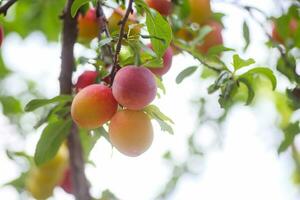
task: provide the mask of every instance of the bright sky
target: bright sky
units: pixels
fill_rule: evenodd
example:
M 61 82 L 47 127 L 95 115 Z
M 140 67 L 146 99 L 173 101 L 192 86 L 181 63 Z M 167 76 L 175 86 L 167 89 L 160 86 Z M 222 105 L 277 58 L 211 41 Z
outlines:
M 222 145 L 208 152 L 201 161 L 195 163 L 195 167 L 201 172 L 198 176 L 186 176 L 182 178 L 175 193 L 168 199 L 173 200 L 197 200 L 201 199 L 206 200 L 295 200 L 299 199 L 299 192 L 291 182 L 291 175 L 293 168 L 292 162 L 288 154 L 284 153 L 279 158 L 276 152 L 276 147 L 282 138 L 279 132 L 272 128 L 276 115 L 274 107 L 264 100 L 253 109 L 242 106 L 235 107 L 231 112 L 222 131 L 219 136 L 223 138 Z M 199 72 L 178 86 L 175 82 L 176 75 L 185 67 L 195 64 L 193 60 L 179 55 L 174 60 L 170 73 L 165 76 L 164 81 L 168 94 L 154 103 L 175 121 L 175 135 L 171 136 L 160 131 L 159 127 L 155 124 L 155 140 L 149 151 L 137 158 L 128 158 L 115 151 L 111 151 L 111 146 L 102 139 L 98 142 L 91 156 L 97 167 L 88 166 L 86 173 L 93 186 L 92 191 L 93 195 L 98 195 L 107 187 L 123 200 L 151 200 L 160 190 L 169 175 L 170 171 L 167 164 L 161 160 L 161 155 L 170 148 L 179 162 L 185 159 L 186 151 L 185 140 L 195 127 L 196 113 L 192 106 L 191 101 L 197 97 L 197 92 L 206 93 L 207 83 L 202 83 L 198 81 Z M 52 97 L 58 94 L 58 78 L 60 62 L 59 58 L 60 52 L 58 44 L 47 44 L 42 35 L 36 33 L 24 40 L 20 39 L 17 35 L 11 35 L 7 37 L 2 49 L 7 63 L 17 74 L 6 82 L 12 94 L 18 94 L 22 88 L 24 84 L 16 79 L 20 76 L 37 81 L 40 90 L 48 97 Z M 8 146 L 17 149 L 25 148 L 32 153 L 39 134 L 34 132 L 23 147 L 24 140 L 14 134 L 14 127 L 10 126 L 6 118 L 0 115 L 0 184 L 5 183 L 18 175 L 19 169 L 5 156 L 4 147 Z M 241 49 L 243 42 L 240 30 L 244 15 L 238 10 L 220 3 L 215 3 L 213 9 L 231 14 L 225 18 L 225 26 L 224 37 L 227 45 Z M 253 57 L 260 63 L 264 63 L 271 56 L 262 45 L 265 38 L 256 26 L 249 20 L 253 34 L 253 41 L 247 56 Z M 218 139 L 209 125 L 200 129 L 198 141 L 201 145 L 208 146 Z M 277 15 L 278 9 L 270 0 L 248 0 L 270 14 Z M 13 200 L 18 198 L 12 188 L 6 187 L 0 190 L 0 198 Z M 58 188 L 53 199 L 74 199 Z M 27 114 L 23 121 L 35 120 L 34 114 Z M 217 106 L 217 98 L 212 98 L 211 106 Z M 77 45 L 76 53 L 82 53 L 83 49 Z

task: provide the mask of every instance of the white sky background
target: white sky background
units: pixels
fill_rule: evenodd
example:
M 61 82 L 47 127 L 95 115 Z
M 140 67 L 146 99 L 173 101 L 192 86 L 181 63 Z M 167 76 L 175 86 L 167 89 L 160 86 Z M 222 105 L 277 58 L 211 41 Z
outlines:
M 194 200 L 268 200 L 295 200 L 300 199 L 299 191 L 291 182 L 291 176 L 293 165 L 289 155 L 285 153 L 278 157 L 276 149 L 282 137 L 272 126 L 276 119 L 275 108 L 267 102 L 263 101 L 254 108 L 238 106 L 232 110 L 223 129 L 224 133 L 222 145 L 208 152 L 196 166 L 201 172 L 198 176 L 184 176 L 173 194 L 169 199 L 174 200 L 181 200 L 185 199 Z M 137 158 L 128 158 L 115 151 L 111 152 L 111 148 L 104 140 L 100 140 L 93 151 L 91 156 L 98 168 L 89 166 L 86 171 L 87 175 L 93 186 L 92 191 L 93 195 L 98 195 L 107 187 L 123 200 L 151 200 L 158 193 L 170 174 L 168 166 L 160 157 L 166 150 L 171 149 L 178 161 L 184 160 L 186 155 L 186 145 L 185 140 L 195 127 L 196 113 L 190 101 L 197 97 L 198 93 L 206 93 L 207 83 L 198 82 L 199 71 L 191 78 L 186 80 L 180 85 L 176 85 L 175 80 L 176 75 L 185 67 L 195 64 L 196 62 L 183 56 L 176 56 L 171 71 L 163 78 L 168 94 L 155 102 L 161 109 L 175 121 L 175 135 L 171 136 L 160 131 L 159 127 L 155 124 L 155 140 L 149 151 Z M 6 82 L 11 94 L 17 94 L 24 83 L 15 79 L 20 76 L 37 81 L 39 89 L 48 97 L 52 97 L 58 94 L 58 78 L 60 63 L 60 50 L 58 44 L 48 44 L 41 34 L 35 33 L 25 40 L 21 40 L 17 35 L 11 35 L 7 37 L 2 48 L 7 63 L 17 74 Z M 4 148 L 8 146 L 17 149 L 26 148 L 29 152 L 33 153 L 39 134 L 33 133 L 24 145 L 22 139 L 14 134 L 14 129 L 3 116 L 0 116 L 0 185 L 16 177 L 19 172 L 18 167 L 6 158 Z M 226 5 L 220 0 L 213 4 L 214 10 L 230 14 L 225 19 L 224 39 L 227 46 L 239 49 L 243 48 L 242 29 L 243 18 L 248 16 L 237 9 Z M 258 26 L 254 24 L 251 20 L 247 19 L 250 24 L 252 44 L 245 56 L 254 58 L 261 65 L 274 56 L 274 52 L 270 53 L 263 45 L 266 39 Z M 248 2 L 266 11 L 268 15 L 278 15 L 280 9 L 270 0 L 248 0 Z M 198 141 L 201 145 L 208 146 L 217 139 L 209 125 L 200 129 Z M 18 197 L 11 187 L 0 189 L 0 199 L 14 200 Z M 54 199 L 73 199 L 70 195 L 66 195 L 61 189 L 56 189 Z M 34 114 L 28 114 L 24 120 L 35 120 Z M 217 99 L 213 98 L 210 104 L 218 108 Z M 82 49 L 77 45 L 77 53 L 82 53 Z M 224 59 L 230 61 L 230 55 Z

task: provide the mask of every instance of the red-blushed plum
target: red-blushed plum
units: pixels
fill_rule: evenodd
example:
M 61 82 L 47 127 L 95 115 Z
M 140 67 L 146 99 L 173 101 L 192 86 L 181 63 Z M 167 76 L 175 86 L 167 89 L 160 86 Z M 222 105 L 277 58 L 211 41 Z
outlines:
M 167 73 L 170 69 L 172 64 L 173 52 L 173 51 L 172 47 L 168 47 L 166 51 L 163 56 L 163 66 L 159 68 L 153 68 L 149 67 L 150 71 L 156 75 L 158 76 L 162 76 Z M 152 48 L 151 44 L 149 44 L 148 47 L 151 48 Z
M 71 107 L 71 115 L 73 119 L 79 127 L 88 129 L 92 129 L 97 128 L 101 126 L 105 123 L 109 121 L 116 112 L 118 105 L 112 94 L 111 88 L 101 84 L 94 84 L 89 86 L 88 86 L 81 90 L 74 98 Z
M 142 109 L 153 101 L 156 95 L 157 88 L 155 78 L 151 71 L 147 68 L 143 67 L 131 66 L 127 66 L 120 69 L 116 74 L 112 87 L 112 91 L 114 96 L 118 103 L 127 108 L 133 110 L 138 110 Z
M 85 14 L 85 15 L 80 14 L 78 17 L 78 35 L 79 41 L 84 42 L 90 42 L 90 41 L 98 36 L 100 28 L 100 22 L 97 17 L 96 15 L 96 11 L 94 8 L 90 8 Z
M 212 13 L 211 11 L 210 0 L 189 0 L 190 11 L 189 16 L 190 21 L 193 22 L 197 23 L 201 25 L 205 22 L 210 18 Z
M 170 15 L 172 11 L 172 1 L 170 0 L 146 0 L 146 2 L 148 5 L 150 7 L 158 11 L 161 15 L 166 16 Z
M 62 181 L 60 183 L 60 187 L 66 192 L 70 194 L 74 193 L 73 192 L 73 188 L 71 178 L 71 173 L 70 168 L 67 168 L 64 173 Z
M 198 49 L 200 53 L 205 54 L 209 51 L 209 49 L 213 47 L 218 45 L 222 45 L 223 43 L 222 30 L 222 26 L 219 22 L 213 21 L 209 21 L 206 25 L 210 26 L 212 29 L 212 31 L 207 34 L 204 39 L 203 43 L 197 46 L 197 50 Z
M 149 117 L 142 111 L 137 111 L 129 110 L 125 109 L 117 112 L 111 120 L 109 127 L 109 137 L 112 144 L 118 151 L 125 155 L 133 157 L 138 156 L 145 152 L 151 145 L 153 140 L 153 130 L 151 122 Z
M 82 89 L 88 86 L 96 83 L 96 81 L 98 74 L 96 71 L 85 71 L 84 73 L 79 76 L 77 82 L 75 86 L 76 92 L 78 92 Z
M 275 23 L 273 23 L 272 32 L 272 39 L 277 42 L 283 44 L 284 42 L 284 40 L 278 31 L 278 29 Z M 297 30 L 298 26 L 298 21 L 294 18 L 292 18 L 289 23 L 289 31 L 288 36 L 291 37 L 294 35 Z

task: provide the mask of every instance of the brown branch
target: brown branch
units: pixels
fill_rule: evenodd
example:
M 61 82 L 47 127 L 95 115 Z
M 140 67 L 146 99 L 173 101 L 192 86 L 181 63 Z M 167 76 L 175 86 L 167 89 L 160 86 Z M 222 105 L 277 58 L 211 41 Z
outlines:
M 113 66 L 110 74 L 111 84 L 113 83 L 114 77 L 116 73 L 117 69 L 119 66 L 119 54 L 121 49 L 123 37 L 124 37 L 125 27 L 129 16 L 132 11 L 132 7 L 133 3 L 134 0 L 129 0 L 128 6 L 125 14 L 121 22 L 120 23 L 121 29 L 120 27 L 119 37 L 117 43 L 116 50 L 114 56 L 113 62 Z
M 111 36 L 108 27 L 108 22 L 103 10 L 100 0 L 97 3 L 97 10 L 96 14 L 100 21 L 100 30 L 98 38 L 100 42 L 102 37 L 102 33 L 106 33 L 105 34 L 107 38 L 111 38 Z M 113 49 L 111 45 L 109 44 L 107 44 L 109 56 L 113 59 Z
M 74 56 L 74 45 L 76 41 L 77 35 L 77 19 L 71 16 L 71 7 L 74 0 L 67 0 L 67 2 L 62 16 L 63 22 L 62 41 L 62 45 L 61 60 L 62 58 L 61 67 L 61 71 L 59 79 L 60 85 L 60 93 L 65 94 L 72 95 L 72 75 L 73 69 L 75 65 Z M 68 146 L 70 157 L 70 165 L 72 177 L 72 183 L 74 194 L 77 200 L 90 200 L 91 198 L 89 192 L 89 184 L 85 176 L 84 169 L 84 164 L 83 153 L 81 144 L 78 132 L 77 126 L 73 123 L 71 131 L 68 137 Z
M 19 0 L 11 0 L 7 1 L 4 5 L 0 7 L 0 14 L 6 15 L 8 10 L 12 5 L 18 1 Z

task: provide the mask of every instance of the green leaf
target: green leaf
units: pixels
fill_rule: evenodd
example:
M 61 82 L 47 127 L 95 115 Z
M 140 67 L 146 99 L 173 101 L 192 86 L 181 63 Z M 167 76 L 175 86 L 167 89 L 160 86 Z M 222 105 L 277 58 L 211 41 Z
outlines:
M 278 149 L 278 154 L 282 153 L 283 152 L 292 144 L 294 140 L 296 135 L 299 134 L 300 131 L 299 122 L 289 124 L 283 131 L 284 131 L 284 139 L 280 145 Z
M 19 192 L 25 191 L 24 190 L 24 189 L 26 185 L 26 180 L 28 173 L 29 172 L 24 172 L 26 173 L 21 173 L 19 177 L 11 181 L 4 184 L 4 186 L 12 186 Z
M 241 82 L 247 87 L 248 91 L 248 97 L 246 103 L 246 105 L 249 105 L 252 101 L 255 95 L 255 93 L 253 88 L 251 84 L 251 81 L 249 79 L 245 78 L 241 78 L 237 80 Z
M 213 84 L 209 86 L 208 91 L 209 95 L 210 94 L 216 91 L 221 87 L 231 78 L 231 74 L 227 71 L 222 71 L 224 72 L 221 72 L 219 76 Z
M 235 54 L 233 57 L 233 62 L 234 70 L 236 71 L 241 68 L 251 65 L 255 63 L 254 59 L 250 58 L 250 59 L 245 60 L 239 57 L 239 55 Z
M 57 103 L 66 103 L 72 101 L 72 96 L 66 95 L 61 95 L 50 99 L 35 99 L 31 101 L 25 106 L 25 110 L 26 112 L 30 112 L 40 107 L 44 106 L 48 104 Z
M 16 152 L 14 151 L 6 150 L 6 154 L 8 158 L 14 161 L 15 161 L 19 158 L 23 158 L 30 163 L 32 163 L 33 159 L 33 158 L 26 153 L 22 151 L 16 151 Z
M 151 37 L 151 42 L 154 52 L 160 57 L 162 57 L 169 46 L 172 39 L 172 30 L 168 22 L 156 11 L 151 9 L 151 10 L 146 11 L 146 23 L 148 31 Z M 153 38 L 159 38 L 163 39 L 163 42 L 159 40 Z
M 189 43 L 192 46 L 194 46 L 202 42 L 203 42 L 204 38 L 212 31 L 212 28 L 209 26 L 208 25 L 201 27 L 201 28 L 198 32 L 197 36 L 196 37 L 193 41 Z
M 56 154 L 59 148 L 62 144 L 67 136 L 70 132 L 72 124 L 72 119 L 67 119 L 69 120 L 61 120 L 53 123 L 49 123 L 45 128 L 37 144 L 35 152 L 34 159 L 35 163 L 39 166 L 48 161 L 52 159 Z
M 165 131 L 173 135 L 174 133 L 173 129 L 172 128 L 169 124 L 164 121 L 157 119 L 155 119 L 159 124 L 161 128 L 162 131 Z
M 250 33 L 248 25 L 246 21 L 244 21 L 243 26 L 243 35 L 245 42 L 244 51 L 247 49 L 250 43 Z
M 254 68 L 241 75 L 240 78 L 246 77 L 249 76 L 253 76 L 254 74 L 258 74 L 263 75 L 269 79 L 271 81 L 273 90 L 277 89 L 276 88 L 277 82 L 275 75 L 274 76 L 273 71 L 268 68 L 260 67 L 256 67 L 258 68 Z
M 89 0 L 75 0 L 72 5 L 71 8 L 71 16 L 74 17 L 75 17 L 76 14 L 80 7 L 81 7 L 91 1 Z
M 150 105 L 146 107 L 145 106 L 144 110 L 150 117 L 160 119 L 160 120 L 169 122 L 173 124 L 174 124 L 174 123 L 171 118 L 170 118 L 161 112 L 159 108 L 157 106 L 153 105 Z
M 226 47 L 223 45 L 217 45 L 215 46 L 214 46 L 210 48 L 209 49 L 207 53 L 207 56 L 218 55 L 223 52 L 228 51 L 234 51 L 234 49 Z
M 142 65 L 145 67 L 150 68 L 162 68 L 163 66 L 163 59 L 161 58 L 151 58 L 153 59 L 145 60 Z
M 166 90 L 162 81 L 162 79 L 156 76 L 155 75 L 156 84 L 159 89 L 162 89 L 160 90 L 164 93 L 162 94 L 166 94 Z
M 2 105 L 3 113 L 4 115 L 17 114 L 22 113 L 22 107 L 20 101 L 15 98 L 16 97 L 8 96 L 0 96 L 0 102 Z
M 185 19 L 187 16 L 188 18 L 188 16 L 190 12 L 190 7 L 189 0 L 183 0 L 179 2 L 180 4 L 179 15 L 180 19 Z
M 300 83 L 300 76 L 297 74 L 296 69 L 296 62 L 295 57 L 294 57 L 291 55 L 286 55 L 285 57 L 281 57 L 278 59 L 277 66 L 277 70 L 287 77 L 291 82 L 293 82 Z
M 181 72 L 180 72 L 176 78 L 176 82 L 177 84 L 181 83 L 184 79 L 191 75 L 196 71 L 198 67 L 196 66 L 193 66 L 189 67 L 185 69 Z
M 114 40 L 111 38 L 104 38 L 106 39 L 101 39 L 103 40 L 99 41 L 98 45 L 100 46 L 98 47 L 102 47 L 112 42 Z
M 81 142 L 83 147 L 84 155 L 85 160 L 87 161 L 89 157 L 89 155 L 91 151 L 94 147 L 99 138 L 102 136 L 106 138 L 107 138 L 108 133 L 106 131 L 103 127 L 96 129 L 92 131 L 85 130 L 81 129 L 79 133 L 80 133 Z
M 234 92 L 237 87 L 236 81 L 232 79 L 229 79 L 229 80 L 225 82 L 225 85 L 221 87 L 221 93 L 219 97 L 219 103 L 222 108 L 226 108 L 229 104 L 231 101 L 231 97 L 233 96 Z

